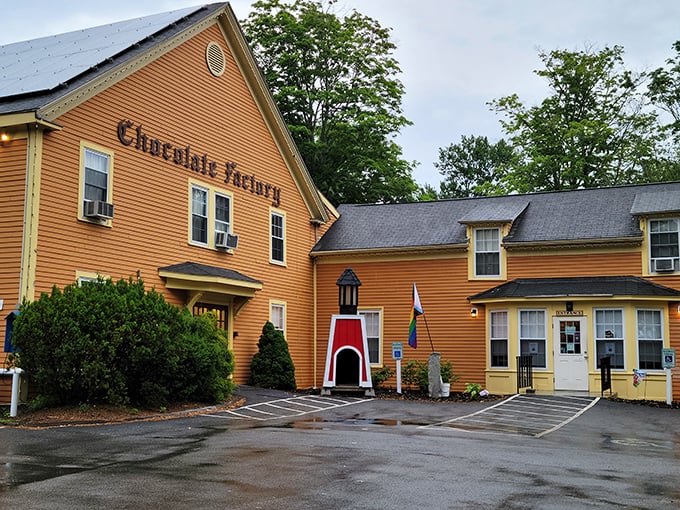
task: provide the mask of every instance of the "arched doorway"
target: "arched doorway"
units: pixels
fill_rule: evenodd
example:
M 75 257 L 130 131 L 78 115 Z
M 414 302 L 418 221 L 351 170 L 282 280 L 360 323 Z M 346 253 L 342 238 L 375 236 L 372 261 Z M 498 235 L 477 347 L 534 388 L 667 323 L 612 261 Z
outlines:
M 361 365 L 360 361 L 360 357 L 358 353 L 352 349 L 347 348 L 338 350 L 336 360 L 336 369 L 335 380 L 337 385 L 349 385 L 358 386 L 360 379 L 360 369 Z

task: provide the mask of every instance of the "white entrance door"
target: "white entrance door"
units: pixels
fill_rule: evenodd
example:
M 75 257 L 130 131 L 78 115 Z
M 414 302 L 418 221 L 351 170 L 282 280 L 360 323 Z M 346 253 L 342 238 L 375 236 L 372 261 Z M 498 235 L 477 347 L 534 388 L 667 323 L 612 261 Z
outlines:
M 587 327 L 586 318 L 566 318 L 554 317 L 553 321 L 554 341 L 554 366 L 555 390 L 588 391 L 588 355 L 587 350 L 588 344 L 586 335 Z

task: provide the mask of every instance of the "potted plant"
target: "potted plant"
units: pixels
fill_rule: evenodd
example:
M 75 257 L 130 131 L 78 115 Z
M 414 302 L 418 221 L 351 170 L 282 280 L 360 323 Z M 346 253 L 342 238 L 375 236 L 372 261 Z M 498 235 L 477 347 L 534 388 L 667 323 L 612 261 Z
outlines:
M 459 376 L 455 375 L 453 372 L 453 367 L 452 362 L 447 360 L 440 363 L 440 374 L 442 383 L 441 386 L 441 397 L 450 397 L 450 385 L 458 380 Z

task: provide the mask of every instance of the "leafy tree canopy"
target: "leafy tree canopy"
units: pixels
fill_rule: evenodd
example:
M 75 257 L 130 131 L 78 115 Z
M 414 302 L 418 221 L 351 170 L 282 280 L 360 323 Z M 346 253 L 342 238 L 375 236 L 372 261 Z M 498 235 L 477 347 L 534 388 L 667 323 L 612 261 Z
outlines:
M 506 116 L 501 122 L 518 156 L 504 180 L 505 192 L 524 192 L 596 187 L 658 180 L 660 140 L 656 112 L 649 108 L 649 102 L 642 89 L 645 74 L 635 74 L 623 68 L 623 47 L 615 46 L 598 51 L 571 51 L 559 50 L 539 53 L 546 69 L 535 71 L 537 75 L 546 79 L 552 94 L 536 106 L 526 107 L 515 94 L 492 101 L 490 108 Z
M 512 146 L 502 139 L 495 144 L 490 144 L 486 136 L 468 136 L 462 135 L 460 144 L 452 144 L 445 148 L 439 148 L 439 161 L 434 165 L 445 178 L 440 185 L 439 198 L 460 198 L 491 195 L 499 186 L 507 171 L 508 166 L 512 163 L 514 155 Z
M 402 114 L 403 85 L 397 78 L 400 68 L 392 53 L 395 48 L 389 37 L 389 29 L 383 27 L 376 21 L 355 11 L 341 18 L 331 11 L 335 1 L 328 2 L 326 10 L 321 2 L 310 0 L 263 0 L 253 3 L 253 10 L 242 26 L 282 114 L 317 186 L 333 204 L 346 203 L 396 202 L 412 200 L 417 186 L 411 175 L 415 163 L 402 159 L 402 150 L 393 140 L 399 130 L 410 123 Z

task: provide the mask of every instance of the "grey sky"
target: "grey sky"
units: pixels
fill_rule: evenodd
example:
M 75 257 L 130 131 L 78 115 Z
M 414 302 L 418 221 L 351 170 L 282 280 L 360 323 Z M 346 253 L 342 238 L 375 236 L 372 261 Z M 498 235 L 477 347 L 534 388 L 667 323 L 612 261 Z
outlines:
M 338 0 L 335 11 L 342 13 L 353 8 L 392 29 L 392 37 L 398 48 L 396 54 L 403 72 L 401 77 L 406 89 L 404 100 L 405 115 L 415 124 L 405 129 L 396 141 L 404 148 L 404 158 L 420 162 L 414 175 L 420 185 L 427 183 L 437 187 L 441 177 L 432 164 L 438 160 L 438 148 L 459 142 L 462 135 L 486 135 L 493 143 L 503 136 L 496 114 L 489 111 L 486 102 L 516 92 L 525 104 L 536 104 L 547 94 L 544 82 L 532 72 L 542 66 L 538 56 L 538 50 L 600 48 L 617 44 L 625 48 L 625 65 L 632 70 L 652 69 L 660 66 L 673 55 L 672 44 L 680 38 L 680 3 L 675 0 L 444 0 Z M 89 0 L 25 0 L 3 10 L 3 28 L 0 32 L 0 45 L 200 4 L 200 0 L 118 0 L 114 2 L 93 2 Z M 239 19 L 247 18 L 252 0 L 234 0 L 230 4 Z

